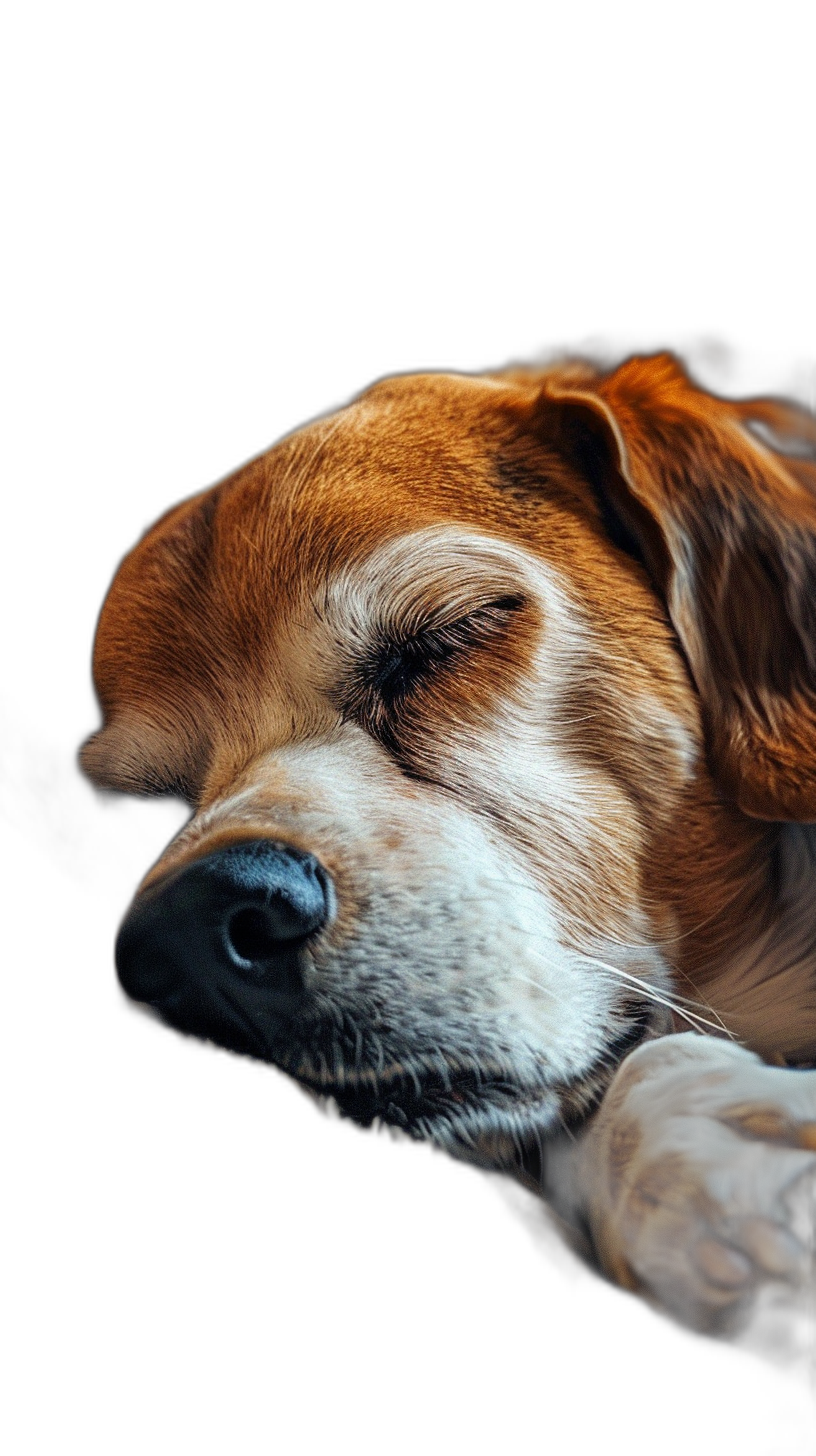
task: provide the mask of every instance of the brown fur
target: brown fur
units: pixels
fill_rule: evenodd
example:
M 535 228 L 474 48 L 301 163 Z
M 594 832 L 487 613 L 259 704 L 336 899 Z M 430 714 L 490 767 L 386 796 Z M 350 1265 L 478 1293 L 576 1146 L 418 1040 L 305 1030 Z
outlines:
M 618 934 L 621 906 L 642 903 L 662 930 L 679 992 L 703 1001 L 761 1055 L 803 1060 L 816 1056 L 816 980 L 813 962 L 800 965 L 779 1006 L 776 987 L 736 971 L 753 943 L 783 916 L 777 870 L 781 820 L 816 820 L 816 464 L 802 452 L 816 441 L 816 421 L 795 406 L 769 401 L 728 402 L 694 387 L 673 357 L 634 358 L 607 375 L 583 364 L 478 377 L 423 375 L 385 380 L 339 414 L 295 434 L 215 488 L 169 511 L 119 568 L 100 620 L 93 667 L 105 725 L 83 750 L 83 767 L 100 784 L 130 792 L 183 792 L 200 811 L 229 792 L 259 754 L 327 732 L 343 711 L 334 683 L 316 691 L 325 665 L 308 661 L 308 620 L 327 577 L 392 538 L 424 526 L 462 524 L 522 547 L 566 577 L 593 626 L 587 669 L 559 706 L 561 743 L 568 754 L 613 776 L 626 803 L 604 877 L 596 877 L 592 903 L 558 867 L 580 853 L 557 820 L 541 825 L 533 843 L 523 825 L 503 826 L 547 880 L 580 942 L 584 933 Z M 407 779 L 439 778 L 438 742 L 452 742 L 524 688 L 536 640 L 547 627 L 527 602 L 501 637 L 501 651 L 480 653 L 464 671 L 455 663 L 424 688 L 386 746 Z M 691 783 L 684 782 L 646 722 L 633 734 L 631 703 L 657 684 L 667 717 L 707 750 Z M 601 489 L 639 543 L 646 566 L 609 543 L 599 509 Z M 444 606 L 445 581 L 421 605 L 425 615 Z M 790 438 L 773 448 L 750 422 Z
M 796 406 L 772 400 L 724 401 L 694 386 L 675 359 L 663 354 L 604 373 L 583 362 L 482 376 L 424 375 L 383 380 L 333 417 L 310 425 L 214 488 L 170 510 L 120 565 L 100 618 L 93 667 L 105 723 L 83 749 L 83 767 L 96 782 L 124 791 L 183 794 L 194 815 L 146 877 L 131 916 L 158 905 L 159 929 L 140 965 L 175 964 L 178 978 L 153 1001 L 172 1023 L 274 1061 L 362 1123 L 376 1116 L 487 1165 L 511 1170 L 544 1192 L 576 1242 L 612 1277 L 702 1330 L 735 1328 L 769 1280 L 804 1289 L 816 1174 L 816 1072 L 786 1067 L 816 1061 L 816 766 L 816 421 Z M 301 947 L 288 1013 L 273 1011 L 284 984 L 279 942 L 251 983 L 225 958 L 223 912 L 170 909 L 222 851 L 245 841 L 313 855 L 331 889 L 331 912 Z M 207 950 L 167 951 L 167 930 Z M 720 1035 L 671 1035 L 692 1025 Z

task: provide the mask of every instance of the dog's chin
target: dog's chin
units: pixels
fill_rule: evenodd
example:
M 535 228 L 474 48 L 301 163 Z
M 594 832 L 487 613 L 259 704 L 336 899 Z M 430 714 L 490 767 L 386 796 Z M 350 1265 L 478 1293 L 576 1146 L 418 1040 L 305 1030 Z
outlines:
M 176 1029 L 213 1042 L 229 1050 L 277 1065 L 323 1102 L 333 1101 L 340 1113 L 363 1127 L 384 1124 L 416 1139 L 429 1140 L 458 1155 L 488 1166 L 521 1169 L 535 1159 L 543 1141 L 554 1129 L 581 1122 L 599 1103 L 618 1065 L 635 1046 L 658 1031 L 652 1006 L 633 1007 L 625 1030 L 610 1042 L 590 1065 L 568 1080 L 554 1078 L 543 1055 L 539 1077 L 520 1079 L 507 1064 L 490 1066 L 472 1056 L 404 1047 L 377 1068 L 340 1057 L 336 1025 L 323 1037 L 316 1025 L 304 1046 L 287 1035 L 270 1035 L 269 1025 L 262 1029 L 232 1000 L 199 1002 L 169 997 L 155 1007 L 162 1019 Z
M 330 1099 L 343 1115 L 363 1126 L 384 1125 L 417 1140 L 430 1141 L 456 1157 L 489 1168 L 523 1173 L 534 1166 L 541 1168 L 540 1154 L 543 1142 L 562 1117 L 559 1089 L 548 1086 L 527 1086 L 473 1069 L 456 1072 L 445 1078 L 435 1075 L 415 1081 L 400 1074 L 382 1079 L 376 1084 L 367 1078 L 355 1083 L 329 1086 L 298 1079 L 322 1101 Z
M 510 1077 L 486 1072 L 475 1066 L 442 1072 L 399 1068 L 383 1075 L 368 1073 L 327 1082 L 296 1074 L 299 1081 L 320 1098 L 331 1098 L 343 1115 L 366 1127 L 378 1122 L 399 1129 L 413 1137 L 445 1142 L 465 1134 L 465 1129 L 493 1111 L 505 1112 L 545 1101 L 552 1094 L 548 1087 L 525 1088 L 514 1083 Z
M 475 1064 L 446 1064 L 441 1072 L 406 1058 L 387 1071 L 344 1072 L 333 1076 L 314 1076 L 312 1058 L 304 1058 L 297 1067 L 289 1059 L 281 1065 L 320 1100 L 331 1100 L 342 1115 L 367 1128 L 376 1122 L 397 1129 L 413 1138 L 433 1141 L 456 1155 L 488 1166 L 530 1171 L 539 1161 L 543 1141 L 555 1130 L 581 1121 L 597 1106 L 623 1057 L 655 1031 L 651 1011 L 645 1008 L 636 1014 L 631 1025 L 582 1073 L 568 1083 L 548 1078 L 543 1058 L 541 1081 L 521 1081 L 510 1071 L 498 1071 Z

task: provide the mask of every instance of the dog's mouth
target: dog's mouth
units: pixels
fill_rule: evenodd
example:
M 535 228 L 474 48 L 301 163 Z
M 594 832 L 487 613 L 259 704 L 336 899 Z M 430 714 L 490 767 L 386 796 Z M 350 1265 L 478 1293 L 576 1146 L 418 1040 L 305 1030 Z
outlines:
M 544 1181 L 547 1140 L 557 1131 L 577 1129 L 599 1105 L 621 1061 L 634 1047 L 659 1031 L 653 1006 L 630 1007 L 627 1028 L 598 1052 L 591 1064 L 578 1074 L 560 1081 L 543 1051 L 539 1067 L 524 1057 L 524 1070 L 515 1067 L 512 1049 L 506 1046 L 498 1061 L 486 1044 L 465 1054 L 449 1045 L 445 1050 L 426 1038 L 422 1049 L 393 1041 L 389 1047 L 379 1036 L 373 1043 L 365 1033 L 339 1035 L 336 1019 L 329 1027 L 321 1020 L 295 1031 L 295 1046 L 287 1036 L 271 1036 L 231 997 L 220 1005 L 168 999 L 154 1008 L 169 1025 L 277 1066 L 323 1103 L 332 1102 L 343 1116 L 363 1127 L 387 1126 L 413 1139 L 432 1142 L 454 1156 L 477 1165 L 511 1174 L 536 1191 Z
M 610 1045 L 576 1085 L 563 1086 L 542 1075 L 541 1082 L 521 1082 L 504 1070 L 475 1065 L 454 1065 L 439 1057 L 443 1070 L 403 1061 L 379 1073 L 367 1070 L 328 1077 L 314 1075 L 310 1058 L 285 1067 L 300 1083 L 321 1098 L 332 1098 L 343 1115 L 368 1128 L 377 1121 L 400 1129 L 414 1138 L 429 1138 L 447 1143 L 459 1141 L 466 1128 L 510 1118 L 520 1126 L 535 1123 L 540 1132 L 557 1117 L 562 1121 L 584 1117 L 598 1101 L 623 1057 L 650 1034 L 653 1020 L 651 1008 L 643 1006 L 634 1012 L 630 1026 Z
M 382 1074 L 367 1073 L 330 1082 L 315 1078 L 298 1069 L 294 1074 L 301 1083 L 319 1096 L 332 1098 L 343 1115 L 366 1127 L 377 1121 L 399 1128 L 416 1137 L 432 1135 L 434 1127 L 459 1120 L 468 1112 L 483 1108 L 488 1104 L 508 1104 L 519 1101 L 521 1090 L 510 1078 L 496 1073 L 490 1074 L 476 1067 L 453 1069 L 446 1073 L 400 1066 Z

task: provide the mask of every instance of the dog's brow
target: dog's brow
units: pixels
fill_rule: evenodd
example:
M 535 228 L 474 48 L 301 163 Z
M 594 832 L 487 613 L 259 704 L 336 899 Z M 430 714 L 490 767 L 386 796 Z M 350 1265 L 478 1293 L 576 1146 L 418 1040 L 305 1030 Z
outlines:
M 479 532 L 434 526 L 389 540 L 366 558 L 327 577 L 312 599 L 313 610 L 358 638 L 376 624 L 402 632 L 418 631 L 423 625 L 446 624 L 498 599 L 523 597 L 531 588 L 530 562 L 525 553 Z

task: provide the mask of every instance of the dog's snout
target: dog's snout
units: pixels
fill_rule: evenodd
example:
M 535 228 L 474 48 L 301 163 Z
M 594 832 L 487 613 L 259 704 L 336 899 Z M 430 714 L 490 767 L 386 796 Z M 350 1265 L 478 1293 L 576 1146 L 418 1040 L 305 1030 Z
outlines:
M 279 1011 L 301 995 L 302 987 L 299 948 L 327 922 L 331 887 L 326 873 L 313 855 L 272 841 L 252 840 L 221 849 L 192 863 L 138 897 L 119 931 L 115 958 L 120 981 L 129 996 L 161 1006 L 177 997 L 227 1000 L 235 980 L 264 987 Z

